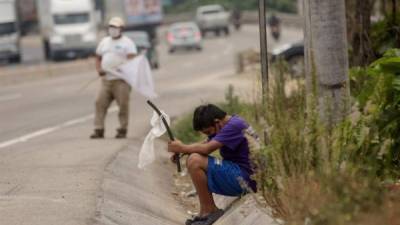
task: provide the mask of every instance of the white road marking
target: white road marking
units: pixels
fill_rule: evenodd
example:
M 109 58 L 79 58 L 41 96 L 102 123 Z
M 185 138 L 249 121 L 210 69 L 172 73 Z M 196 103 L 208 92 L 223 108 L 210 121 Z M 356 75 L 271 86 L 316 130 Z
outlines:
M 5 101 L 14 100 L 22 97 L 22 94 L 9 94 L 11 95 L 0 96 L 0 102 Z
M 58 125 L 46 128 L 24 135 L 20 137 L 3 142 L 0 143 L 0 149 L 4 148 L 20 143 L 28 141 L 34 138 L 48 134 L 62 129 L 88 121 L 94 118 L 94 114 L 90 114 L 79 118 L 67 121 Z M 111 113 L 118 111 L 118 106 L 117 108 L 116 106 L 109 109 L 108 112 Z

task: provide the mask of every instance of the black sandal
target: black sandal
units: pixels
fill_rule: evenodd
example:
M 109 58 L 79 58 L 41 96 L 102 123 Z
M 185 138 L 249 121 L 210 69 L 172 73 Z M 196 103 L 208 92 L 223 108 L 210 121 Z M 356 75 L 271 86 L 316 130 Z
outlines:
M 193 218 L 189 219 L 186 220 L 185 225 L 192 225 L 194 222 L 203 221 L 207 219 L 205 217 L 195 216 Z
M 220 209 L 217 210 L 211 213 L 206 216 L 202 217 L 198 217 L 197 220 L 198 221 L 194 221 L 187 225 L 211 225 L 216 221 L 224 214 L 224 210 Z

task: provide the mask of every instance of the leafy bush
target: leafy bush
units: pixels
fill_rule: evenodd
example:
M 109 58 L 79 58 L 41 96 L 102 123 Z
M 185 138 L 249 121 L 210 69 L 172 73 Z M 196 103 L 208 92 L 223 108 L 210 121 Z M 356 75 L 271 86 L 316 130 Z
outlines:
M 377 22 L 372 25 L 371 30 L 371 43 L 373 43 L 372 47 L 374 51 L 378 56 L 382 56 L 384 53 L 390 49 L 395 48 L 400 46 L 400 43 L 398 43 L 398 37 L 400 34 L 400 14 L 396 15 L 397 21 L 393 23 L 392 15 L 388 14 L 384 19 Z
M 399 138 L 400 132 L 400 70 L 400 50 L 394 49 L 386 52 L 384 56 L 373 63 L 369 67 L 362 69 L 358 68 L 352 71 L 351 76 L 351 80 L 354 88 L 352 91 L 359 103 L 359 107 L 365 117 L 370 129 L 376 132 L 375 136 L 369 137 L 374 139 L 376 143 L 367 146 L 369 152 L 375 154 L 377 159 L 376 163 L 379 168 L 379 175 L 392 175 L 396 176 L 400 175 L 399 171 L 400 167 L 400 142 Z M 382 143 L 386 144 L 385 149 L 382 149 Z
M 304 91 L 300 91 L 289 97 L 283 94 L 282 88 L 284 85 L 283 74 L 278 74 L 276 84 L 270 89 L 273 93 L 268 101 L 266 118 L 270 128 L 269 136 L 270 144 L 261 149 L 268 160 L 265 179 L 259 181 L 266 191 L 263 195 L 275 210 L 276 215 L 282 217 L 290 224 L 347 224 L 365 220 L 359 219 L 365 216 L 374 214 L 384 220 L 388 220 L 386 216 L 379 215 L 379 208 L 391 202 L 383 183 L 397 180 L 399 176 L 399 150 L 398 140 L 399 133 L 400 99 L 398 86 L 399 58 L 398 50 L 393 50 L 386 53 L 384 57 L 376 61 L 367 68 L 356 68 L 351 71 L 352 91 L 354 99 L 354 105 L 348 118 L 332 130 L 328 130 L 320 123 L 318 113 L 312 103 L 308 110 L 304 110 L 304 102 L 300 99 L 305 99 Z M 296 98 L 299 104 L 286 104 Z

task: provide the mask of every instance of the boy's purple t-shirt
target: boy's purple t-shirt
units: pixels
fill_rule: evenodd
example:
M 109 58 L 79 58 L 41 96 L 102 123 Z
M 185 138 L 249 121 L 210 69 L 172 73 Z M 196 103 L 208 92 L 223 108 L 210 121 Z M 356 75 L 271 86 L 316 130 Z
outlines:
M 233 115 L 229 120 L 222 128 L 214 137 L 210 137 L 210 140 L 214 140 L 223 144 L 223 145 L 220 149 L 220 153 L 224 160 L 230 161 L 236 164 L 240 167 L 245 179 L 253 190 L 256 190 L 256 185 L 255 181 L 251 180 L 250 175 L 254 174 L 251 164 L 249 156 L 250 155 L 248 143 L 246 138 L 244 134 L 247 129 L 252 129 L 240 116 Z

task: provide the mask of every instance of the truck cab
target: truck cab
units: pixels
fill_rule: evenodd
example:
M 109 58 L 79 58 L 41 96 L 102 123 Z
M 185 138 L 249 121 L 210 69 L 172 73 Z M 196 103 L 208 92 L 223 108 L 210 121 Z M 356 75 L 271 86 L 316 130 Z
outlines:
M 40 24 L 46 58 L 53 60 L 60 58 L 68 58 L 87 57 L 94 54 L 97 43 L 97 25 L 95 9 L 92 0 L 39 0 Z
M 16 4 L 15 0 L 0 0 L 0 60 L 6 60 L 10 62 L 20 62 L 21 58 L 20 47 L 20 33 L 18 27 L 18 19 L 16 9 Z

